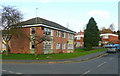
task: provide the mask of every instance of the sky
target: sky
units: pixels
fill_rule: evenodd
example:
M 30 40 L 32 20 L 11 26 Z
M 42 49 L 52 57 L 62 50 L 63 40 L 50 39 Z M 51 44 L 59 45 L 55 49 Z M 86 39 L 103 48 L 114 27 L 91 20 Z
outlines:
M 100 30 L 102 27 L 106 27 L 107 29 L 113 22 L 114 26 L 114 29 L 117 30 L 118 30 L 118 0 L 0 0 L 0 6 L 15 6 L 18 10 L 20 10 L 23 15 L 24 18 L 23 21 L 36 17 L 36 16 L 42 18 L 55 22 L 62 25 L 63 26 L 67 27 L 72 30 L 78 32 L 81 30 L 84 30 L 86 25 L 91 17 L 93 17 L 95 20 Z M 35 9 L 38 8 L 37 10 Z M 37 11 L 37 15 L 36 13 Z M 0 8 L 1 10 L 1 7 Z

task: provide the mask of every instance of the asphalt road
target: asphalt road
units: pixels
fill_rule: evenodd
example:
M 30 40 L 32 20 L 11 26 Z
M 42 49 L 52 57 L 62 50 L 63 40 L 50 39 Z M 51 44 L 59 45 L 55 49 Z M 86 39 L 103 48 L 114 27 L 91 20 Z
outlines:
M 2 73 L 5 74 L 83 74 L 81 75 L 88 74 L 118 74 L 118 53 L 109 53 L 109 54 L 102 57 L 90 60 L 83 62 L 70 63 L 56 64 L 3 64 L 2 67 Z

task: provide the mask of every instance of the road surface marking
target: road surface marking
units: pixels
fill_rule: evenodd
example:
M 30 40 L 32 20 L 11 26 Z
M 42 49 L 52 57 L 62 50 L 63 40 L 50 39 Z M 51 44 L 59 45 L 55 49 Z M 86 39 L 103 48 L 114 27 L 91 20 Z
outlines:
M 7 72 L 12 73 L 13 73 L 15 72 L 9 71 Z
M 113 58 L 110 58 L 111 61 Z
M 99 67 L 105 64 L 106 63 L 108 62 L 104 62 L 100 64 L 96 67 Z
M 5 71 L 7 70 L 3 70 L 1 71 Z
M 17 72 L 14 74 L 23 74 L 18 72 Z
M 85 72 L 82 74 L 87 74 L 91 71 L 89 70 Z

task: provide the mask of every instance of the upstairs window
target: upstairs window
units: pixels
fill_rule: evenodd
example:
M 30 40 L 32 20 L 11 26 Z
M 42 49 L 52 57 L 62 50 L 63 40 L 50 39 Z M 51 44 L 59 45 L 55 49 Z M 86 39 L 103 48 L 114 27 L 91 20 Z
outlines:
M 30 34 L 33 35 L 35 34 L 35 28 L 33 26 L 30 30 Z
M 68 34 L 68 39 L 73 39 L 73 34 Z
M 62 32 L 62 37 L 65 38 L 66 34 L 65 32 Z
M 48 28 L 44 28 L 44 33 L 42 34 L 52 36 L 53 35 L 52 30 Z
M 108 39 L 109 38 L 108 35 L 104 35 L 103 37 L 104 39 Z
M 77 36 L 77 40 L 80 40 L 82 38 L 78 37 Z
M 57 31 L 56 33 L 56 37 L 60 37 L 60 31 Z

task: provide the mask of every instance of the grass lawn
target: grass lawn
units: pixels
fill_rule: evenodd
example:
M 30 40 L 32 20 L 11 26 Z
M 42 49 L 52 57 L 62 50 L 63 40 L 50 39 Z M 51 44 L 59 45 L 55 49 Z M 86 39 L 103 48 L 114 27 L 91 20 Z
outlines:
M 4 53 L 2 56 L 2 59 L 6 60 L 5 59 L 7 60 L 9 59 L 20 60 L 34 60 L 38 59 L 41 60 L 54 59 L 62 59 L 73 58 L 85 55 L 97 52 L 100 52 L 105 50 L 107 49 L 95 49 L 88 51 L 86 51 L 83 49 L 78 48 L 77 50 L 76 48 L 74 53 L 64 53 L 54 54 L 42 55 L 38 55 L 37 59 L 34 55 L 35 54 L 9 54 L 7 57 Z

